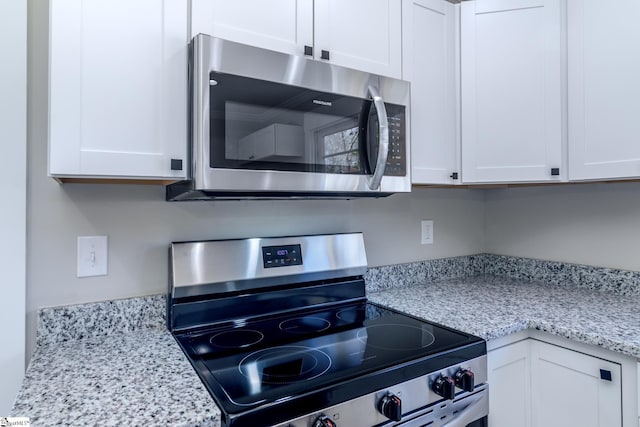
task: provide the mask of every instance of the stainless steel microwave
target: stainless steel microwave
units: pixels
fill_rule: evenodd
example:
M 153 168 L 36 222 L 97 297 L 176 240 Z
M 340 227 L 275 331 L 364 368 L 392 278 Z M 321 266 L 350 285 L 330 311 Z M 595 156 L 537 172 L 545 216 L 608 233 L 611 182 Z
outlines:
M 191 200 L 263 198 L 332 198 L 379 197 L 410 190 L 409 102 L 410 88 L 407 82 L 337 66 L 330 63 L 253 47 L 201 34 L 193 38 L 190 47 L 190 91 L 191 95 L 188 180 L 167 186 L 167 200 Z

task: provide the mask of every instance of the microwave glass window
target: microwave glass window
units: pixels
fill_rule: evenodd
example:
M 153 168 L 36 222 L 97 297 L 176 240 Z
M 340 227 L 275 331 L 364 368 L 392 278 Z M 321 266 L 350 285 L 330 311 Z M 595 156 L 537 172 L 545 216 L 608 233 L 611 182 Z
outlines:
M 361 169 L 359 143 L 359 131 L 357 119 L 340 120 L 336 125 L 324 128 L 316 131 L 316 146 L 319 150 L 318 157 L 319 162 L 325 165 L 327 172 L 332 172 L 359 173 Z
M 375 164 L 377 137 L 377 123 L 375 110 L 370 100 L 320 92 L 295 86 L 212 72 L 209 77 L 218 83 L 210 86 L 209 114 L 210 118 L 210 164 L 211 168 L 234 169 L 296 171 L 338 174 L 369 174 L 372 160 Z M 388 114 L 395 114 L 400 123 L 404 123 L 404 107 L 387 104 Z M 405 175 L 405 170 L 403 158 L 401 170 L 389 169 L 388 175 Z

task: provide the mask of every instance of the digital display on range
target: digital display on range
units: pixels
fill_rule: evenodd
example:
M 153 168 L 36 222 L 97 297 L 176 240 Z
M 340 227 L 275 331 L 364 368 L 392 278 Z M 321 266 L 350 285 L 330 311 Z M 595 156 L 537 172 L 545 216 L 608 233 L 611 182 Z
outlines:
M 299 265 L 303 264 L 300 244 L 293 245 L 275 246 L 262 247 L 263 259 L 264 268 L 268 268 L 288 266 Z

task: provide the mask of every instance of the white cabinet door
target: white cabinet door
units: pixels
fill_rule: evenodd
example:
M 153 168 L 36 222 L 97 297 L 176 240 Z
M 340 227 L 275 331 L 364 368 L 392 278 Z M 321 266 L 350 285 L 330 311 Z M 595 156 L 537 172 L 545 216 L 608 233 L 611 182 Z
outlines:
M 531 352 L 532 374 L 532 415 L 533 427 L 563 427 L 570 426 L 593 427 L 618 427 L 622 426 L 621 365 L 543 342 L 532 340 Z M 610 374 L 611 380 L 600 378 Z
M 575 180 L 640 177 L 640 82 L 638 78 L 640 74 L 640 3 L 636 0 L 620 0 L 613 3 L 602 1 L 568 0 L 568 58 L 569 178 Z
M 314 0 L 314 38 L 315 42 L 314 55 L 316 59 L 322 60 L 323 51 L 327 52 L 330 63 L 396 78 L 401 78 L 402 56 L 401 0 Z
M 528 339 L 509 345 L 488 352 L 488 381 L 490 389 L 490 401 L 489 426 L 494 427 L 531 427 L 531 384 L 530 361 L 529 357 L 531 340 Z
M 444 0 L 403 0 L 403 79 L 411 82 L 411 142 L 412 182 L 416 184 L 452 184 L 460 182 L 459 142 L 457 121 L 459 105 L 458 62 L 459 55 L 458 44 L 458 29 L 459 6 Z
M 313 0 L 272 0 L 268 1 L 260 0 L 192 0 L 191 19 L 191 37 L 201 33 L 245 44 L 290 54 L 304 55 L 304 46 L 313 47 Z
M 475 0 L 461 3 L 462 151 L 463 181 L 468 182 L 515 182 L 560 180 L 566 177 L 566 169 L 563 165 L 562 102 L 562 39 L 561 0 Z
M 187 127 L 187 4 L 182 0 L 52 0 L 50 4 L 50 70 L 49 175 L 60 177 L 90 176 L 95 177 L 160 178 L 176 179 L 185 177 L 185 170 L 171 170 L 171 159 L 180 159 L 186 167 Z
M 269 1 L 256 0 L 192 0 L 190 36 L 202 33 L 245 44 L 296 55 L 308 54 L 306 47 L 311 49 L 311 56 L 318 60 L 326 60 L 335 64 L 368 72 L 400 78 L 402 65 L 401 16 L 401 2 L 397 0 L 276 0 Z

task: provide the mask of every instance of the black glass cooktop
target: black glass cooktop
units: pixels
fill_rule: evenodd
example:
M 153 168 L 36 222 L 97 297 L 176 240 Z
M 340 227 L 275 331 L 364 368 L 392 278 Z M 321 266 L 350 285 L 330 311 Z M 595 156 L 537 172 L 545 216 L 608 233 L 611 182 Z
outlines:
M 229 414 L 238 413 L 255 407 L 283 403 L 313 392 L 315 401 L 322 400 L 327 405 L 344 398 L 354 390 L 360 395 L 479 356 L 486 351 L 482 339 L 438 325 L 429 323 L 371 303 L 361 302 L 354 304 L 336 306 L 330 309 L 310 310 L 254 320 L 236 321 L 220 327 L 175 335 L 201 378 L 216 400 Z M 296 407 L 305 406 L 300 401 Z M 348 381 L 350 386 L 342 387 Z

